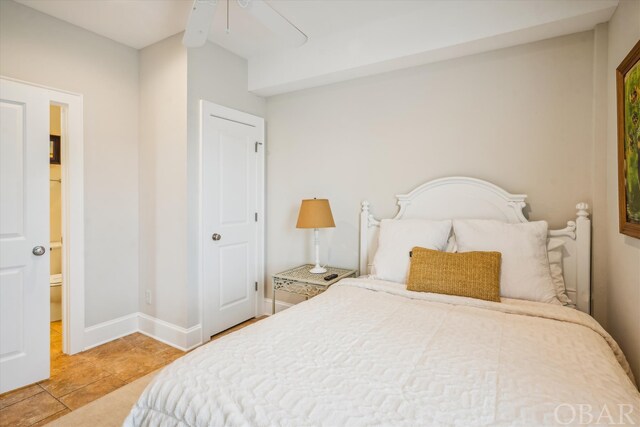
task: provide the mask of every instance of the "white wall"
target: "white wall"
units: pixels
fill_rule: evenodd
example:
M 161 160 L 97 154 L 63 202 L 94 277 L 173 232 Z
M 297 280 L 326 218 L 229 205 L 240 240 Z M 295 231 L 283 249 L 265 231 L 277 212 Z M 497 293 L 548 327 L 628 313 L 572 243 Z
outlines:
M 267 153 L 267 275 L 312 259 L 310 232 L 294 229 L 297 212 L 301 198 L 326 197 L 331 201 L 337 229 L 321 231 L 323 260 L 337 266 L 356 267 L 358 251 L 358 217 L 360 200 L 369 199 L 375 217 L 388 217 L 396 212 L 394 194 L 407 192 L 427 180 L 449 175 L 465 175 L 488 180 L 510 191 L 528 193 L 531 219 L 547 219 L 552 227 L 564 227 L 575 215 L 576 202 L 592 202 L 593 120 L 593 31 L 544 41 L 268 98 L 267 105 L 268 148 Z
M 608 330 L 622 347 L 630 363 L 636 377 L 640 379 L 640 240 L 622 235 L 618 232 L 617 152 L 616 97 L 615 70 L 634 45 L 640 40 L 640 2 L 635 0 L 622 0 L 609 24 L 608 47 L 607 88 L 608 123 L 606 145 L 606 175 L 608 227 L 608 240 L 605 251 L 608 255 Z
M 592 314 L 606 330 L 608 321 L 607 313 L 608 279 L 608 256 L 606 246 L 608 234 L 606 168 L 606 154 L 607 148 L 604 142 L 607 138 L 607 93 L 608 29 L 608 23 L 600 24 L 594 29 L 593 92 L 593 120 L 592 124 L 594 141 L 592 149 L 592 173 L 591 177 L 592 191 L 591 215 L 592 223 Z
M 85 323 L 89 326 L 137 311 L 138 303 L 138 110 L 138 55 L 137 51 L 13 2 L 2 0 L 0 4 L 0 74 L 84 95 L 84 127 L 85 249 Z
M 139 164 L 140 190 L 140 271 L 139 300 L 140 312 L 179 326 L 187 326 L 186 298 L 187 286 L 187 145 L 186 141 L 187 123 L 187 53 L 181 42 L 181 35 L 176 35 L 140 50 L 140 135 Z M 145 303 L 145 291 L 151 291 L 151 304 Z
M 181 44 L 182 34 L 178 34 L 140 50 L 140 126 L 141 130 L 140 153 L 140 240 L 142 249 L 140 259 L 140 312 L 183 328 L 189 328 L 198 324 L 200 308 L 197 265 L 198 235 L 197 175 L 199 134 L 199 100 L 203 99 L 264 117 L 265 100 L 247 92 L 247 65 L 245 60 L 209 42 L 201 48 L 187 49 Z M 148 289 L 152 293 L 151 304 L 145 302 L 145 293 Z
M 197 257 L 198 245 L 201 237 L 198 233 L 197 224 L 199 207 L 197 202 L 198 180 L 198 157 L 200 113 L 199 104 L 202 99 L 264 118 L 266 104 L 264 98 L 249 93 L 247 89 L 247 61 L 215 44 L 208 42 L 202 47 L 188 49 L 188 116 L 187 120 L 188 162 L 187 172 L 188 176 L 189 211 L 188 232 L 189 239 L 188 254 L 189 270 L 188 281 L 188 328 L 199 323 L 199 312 L 201 305 L 199 298 Z

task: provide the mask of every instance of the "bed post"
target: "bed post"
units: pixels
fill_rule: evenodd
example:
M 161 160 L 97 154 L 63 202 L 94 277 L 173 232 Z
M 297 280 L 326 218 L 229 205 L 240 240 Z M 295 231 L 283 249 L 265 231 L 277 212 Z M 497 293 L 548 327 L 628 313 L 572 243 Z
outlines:
M 368 269 L 368 239 L 369 217 L 369 201 L 363 201 L 361 205 L 360 224 L 360 242 L 359 265 L 359 275 L 365 275 L 369 274 Z
M 588 211 L 589 205 L 586 203 L 579 203 L 575 206 L 577 210 L 576 229 L 577 265 L 576 305 L 579 310 L 591 314 L 591 222 Z

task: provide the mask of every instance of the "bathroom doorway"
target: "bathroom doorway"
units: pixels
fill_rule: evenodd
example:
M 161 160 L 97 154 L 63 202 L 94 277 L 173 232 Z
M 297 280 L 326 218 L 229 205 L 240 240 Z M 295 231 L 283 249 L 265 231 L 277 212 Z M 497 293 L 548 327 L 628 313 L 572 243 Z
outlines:
M 49 200 L 49 279 L 49 325 L 51 341 L 50 346 L 51 354 L 56 353 L 74 354 L 84 350 L 84 300 L 85 296 L 84 281 L 84 197 L 83 104 L 82 95 L 68 93 L 46 88 L 49 107 Z
M 61 124 L 62 110 L 64 106 L 51 103 L 50 107 L 49 134 L 49 189 L 50 257 L 50 273 L 49 277 L 50 289 L 50 353 L 54 355 L 62 352 L 63 334 L 63 311 L 62 306 L 63 284 L 63 266 L 65 262 L 64 240 L 62 227 L 64 214 L 63 210 L 62 195 L 63 187 L 62 182 L 63 170 L 62 157 L 62 144 L 61 144 L 63 128 Z

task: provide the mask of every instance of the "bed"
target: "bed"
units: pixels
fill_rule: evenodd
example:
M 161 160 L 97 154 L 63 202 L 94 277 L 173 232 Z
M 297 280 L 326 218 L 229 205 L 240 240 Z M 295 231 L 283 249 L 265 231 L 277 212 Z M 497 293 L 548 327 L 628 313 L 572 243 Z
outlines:
M 500 303 L 456 296 L 407 291 L 403 284 L 373 279 L 367 276 L 375 250 L 378 221 L 373 216 L 367 202 L 362 203 L 360 243 L 360 279 L 344 279 L 323 294 L 199 348 L 165 368 L 145 390 L 125 422 L 125 426 L 337 426 L 348 425 L 517 426 L 603 424 L 640 425 L 640 397 L 627 361 L 615 342 L 589 314 L 590 225 L 586 205 L 579 204 L 577 219 L 570 221 L 565 229 L 548 232 L 555 238 L 564 239 L 563 260 L 566 288 L 578 308 L 505 298 Z M 398 196 L 399 211 L 395 218 L 490 218 L 512 223 L 528 221 L 523 214 L 525 196 L 511 194 L 485 181 L 455 177 L 428 182 L 407 195 Z

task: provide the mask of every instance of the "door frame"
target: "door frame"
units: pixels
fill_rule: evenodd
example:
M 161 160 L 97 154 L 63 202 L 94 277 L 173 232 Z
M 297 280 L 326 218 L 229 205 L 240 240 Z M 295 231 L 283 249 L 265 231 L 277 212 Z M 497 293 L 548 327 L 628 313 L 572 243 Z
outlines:
M 208 236 L 204 236 L 203 217 L 204 180 L 203 167 L 203 150 L 204 142 L 203 125 L 205 111 L 220 118 L 251 125 L 257 128 L 260 134 L 257 149 L 257 195 L 256 208 L 258 212 L 256 248 L 256 279 L 258 283 L 254 311 L 255 318 L 264 312 L 265 256 L 264 248 L 265 244 L 265 157 L 266 146 L 265 135 L 265 123 L 264 118 L 243 112 L 201 99 L 199 103 L 199 127 L 197 173 L 197 208 L 198 216 L 197 220 L 198 246 L 197 257 L 199 305 L 200 311 L 199 321 L 201 328 L 201 343 L 209 342 L 210 337 L 205 335 L 207 315 L 205 310 L 204 289 L 204 242 L 208 240 Z
M 62 183 L 61 187 L 62 207 L 62 278 L 63 353 L 74 354 L 84 350 L 85 298 L 84 270 L 85 266 L 84 253 L 84 176 L 83 95 L 53 88 L 1 75 L 0 79 L 40 89 L 50 104 L 61 105 L 61 145 Z

